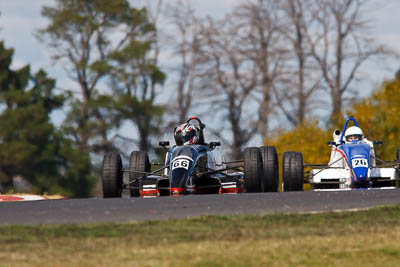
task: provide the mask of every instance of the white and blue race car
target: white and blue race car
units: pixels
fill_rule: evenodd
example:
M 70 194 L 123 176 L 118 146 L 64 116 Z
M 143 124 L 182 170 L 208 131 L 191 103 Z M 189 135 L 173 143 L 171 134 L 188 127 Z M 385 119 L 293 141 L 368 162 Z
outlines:
M 285 152 L 283 156 L 283 172 L 282 174 L 284 191 L 299 191 L 303 190 L 303 182 L 309 182 L 312 190 L 329 190 L 346 189 L 369 188 L 393 188 L 399 185 L 400 161 L 400 147 L 396 152 L 396 160 L 386 162 L 376 158 L 375 154 L 374 145 L 381 145 L 382 141 L 376 141 L 372 142 L 364 137 L 360 140 L 345 141 L 344 137 L 349 121 L 354 123 L 353 128 L 359 127 L 354 117 L 351 116 L 346 119 L 342 132 L 338 129 L 333 132 L 333 142 L 327 142 L 332 147 L 331 152 L 330 160 L 328 164 L 303 164 L 303 158 L 301 152 Z M 304 175 L 304 168 L 311 168 L 308 175 Z

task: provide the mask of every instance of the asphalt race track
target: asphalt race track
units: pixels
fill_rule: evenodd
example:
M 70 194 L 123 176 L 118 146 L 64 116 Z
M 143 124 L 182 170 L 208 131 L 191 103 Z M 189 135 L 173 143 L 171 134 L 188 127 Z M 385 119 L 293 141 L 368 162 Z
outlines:
M 263 214 L 281 212 L 286 213 L 309 212 L 362 209 L 384 205 L 391 205 L 400 203 L 400 189 L 388 189 L 384 190 L 327 191 L 321 192 L 314 191 L 298 192 L 263 193 L 248 193 L 233 195 L 192 195 L 180 197 L 136 198 L 102 199 L 103 198 L 81 199 L 47 200 L 20 202 L 6 202 L 0 203 L 0 224 L 60 224 L 106 222 L 126 222 L 131 221 L 176 218 L 185 218 L 206 215 L 225 214 Z

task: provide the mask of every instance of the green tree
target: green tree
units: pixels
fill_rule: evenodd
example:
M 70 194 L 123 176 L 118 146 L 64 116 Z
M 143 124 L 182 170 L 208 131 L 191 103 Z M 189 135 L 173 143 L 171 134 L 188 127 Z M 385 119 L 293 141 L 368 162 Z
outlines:
M 154 36 L 155 28 L 148 20 L 147 10 L 132 8 L 127 0 L 57 0 L 55 6 L 43 6 L 42 15 L 49 20 L 48 26 L 40 30 L 37 35 L 39 39 L 45 41 L 52 50 L 54 59 L 64 66 L 69 76 L 80 85 L 80 93 L 72 100 L 72 109 L 65 123 L 66 128 L 79 146 L 81 151 L 88 152 L 102 152 L 115 149 L 114 142 L 117 135 L 112 136 L 120 126 L 122 120 L 129 117 L 138 127 L 139 131 L 147 131 L 147 127 L 141 127 L 140 122 L 153 122 L 153 116 L 147 116 L 147 110 L 153 110 L 153 99 L 147 97 L 146 92 L 141 92 L 151 101 L 145 101 L 133 93 L 129 93 L 129 87 L 133 87 L 137 90 L 145 90 L 148 83 L 146 76 L 151 79 L 150 86 L 154 86 L 157 82 L 159 72 L 153 63 L 148 63 L 145 56 L 150 49 Z M 113 79 L 111 75 L 117 75 L 121 82 L 127 84 L 123 91 L 119 91 L 114 85 L 111 89 L 99 89 L 101 80 L 105 81 Z M 137 105 L 132 111 L 126 105 Z M 156 106 L 155 111 L 150 113 L 160 114 Z M 140 135 L 145 136 L 149 133 L 141 132 Z
M 20 176 L 31 184 L 33 192 L 38 193 L 48 192 L 53 193 L 62 193 L 72 196 L 88 196 L 93 182 L 90 176 L 90 163 L 87 155 L 81 154 L 73 148 L 69 140 L 65 139 L 62 132 L 56 130 L 49 117 L 52 111 L 61 107 L 65 99 L 64 95 L 56 95 L 54 91 L 55 85 L 55 80 L 48 78 L 46 73 L 42 69 L 32 76 L 29 65 L 15 71 L 10 69 L 14 49 L 6 49 L 3 42 L 0 43 L 0 149 L 0 185 L 5 190 L 13 189 L 13 178 Z
M 139 137 L 136 141 L 139 145 L 139 149 L 143 151 L 149 151 L 151 147 L 150 141 L 150 137 L 158 134 L 160 130 L 161 119 L 165 109 L 163 105 L 159 105 L 155 103 L 158 92 L 156 86 L 164 83 L 166 76 L 156 65 L 156 58 L 149 56 L 152 46 L 153 41 L 139 42 L 131 39 L 130 45 L 114 56 L 112 62 L 112 87 L 116 93 L 115 109 L 118 110 L 121 120 L 132 121 L 138 130 Z

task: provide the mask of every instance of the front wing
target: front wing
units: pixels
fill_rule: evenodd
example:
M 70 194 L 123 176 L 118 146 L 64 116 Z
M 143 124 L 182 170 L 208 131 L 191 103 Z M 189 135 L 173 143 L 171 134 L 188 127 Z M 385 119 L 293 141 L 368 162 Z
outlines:
M 351 173 L 349 168 L 328 168 L 326 169 L 312 169 L 310 172 L 310 184 L 313 189 L 346 189 L 351 187 Z M 396 168 L 370 168 L 368 172 L 369 181 L 373 187 L 377 187 L 394 186 L 396 179 Z
M 196 177 L 194 181 L 193 193 L 196 194 L 235 194 L 244 192 L 244 187 L 243 174 L 225 174 L 220 176 L 216 175 L 214 176 L 200 177 Z M 150 175 L 139 180 L 138 187 L 134 187 L 129 185 L 125 186 L 125 188 L 130 189 L 138 189 L 139 191 L 140 197 L 155 197 L 162 196 L 175 195 L 176 192 L 172 192 L 170 186 L 169 178 L 164 176 L 154 175 Z M 180 193 L 184 193 L 183 187 Z M 174 190 L 178 190 L 175 187 Z

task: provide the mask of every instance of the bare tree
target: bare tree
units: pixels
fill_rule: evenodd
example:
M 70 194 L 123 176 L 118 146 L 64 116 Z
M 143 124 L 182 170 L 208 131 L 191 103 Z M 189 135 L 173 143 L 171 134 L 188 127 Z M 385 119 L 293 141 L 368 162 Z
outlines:
M 233 158 L 239 158 L 243 147 L 257 132 L 257 125 L 251 122 L 252 117 L 251 112 L 256 112 L 245 104 L 249 104 L 251 93 L 256 89 L 258 78 L 257 65 L 252 61 L 245 57 L 241 52 L 242 42 L 240 30 L 232 17 L 228 17 L 222 21 L 216 22 L 210 18 L 204 23 L 200 38 L 202 42 L 201 47 L 207 69 L 203 76 L 207 79 L 212 82 L 212 86 L 206 89 L 209 96 L 209 111 L 216 110 L 226 118 L 220 118 L 229 124 L 232 137 L 232 141 L 231 145 Z M 246 110 L 247 106 L 251 109 Z
M 315 19 L 313 16 L 310 16 L 310 11 L 315 3 L 315 1 L 303 0 L 286 0 L 280 3 L 279 10 L 282 15 L 280 18 L 281 23 L 279 27 L 279 31 L 283 36 L 287 45 L 287 49 L 291 52 L 290 59 L 290 63 L 286 66 L 287 78 L 281 92 L 277 91 L 277 99 L 278 105 L 285 115 L 289 122 L 294 126 L 296 126 L 304 122 L 306 116 L 310 110 L 306 108 L 311 105 L 311 99 L 316 90 L 320 88 L 321 79 L 319 77 L 318 69 L 315 68 L 315 62 L 311 56 L 309 41 L 306 37 L 307 30 L 312 27 Z M 313 75 L 316 71 L 318 75 Z
M 367 13 L 365 8 L 368 0 L 323 0 L 319 1 L 315 1 L 312 10 L 312 15 L 317 21 L 315 28 L 308 28 L 304 27 L 306 37 L 311 46 L 310 51 L 319 66 L 323 80 L 329 90 L 332 102 L 332 107 L 331 120 L 335 121 L 343 110 L 343 104 L 344 94 L 349 91 L 350 86 L 357 76 L 362 65 L 368 60 L 375 56 L 387 54 L 388 50 L 384 47 L 376 44 L 368 31 L 368 24 L 365 18 Z
M 240 53 L 256 65 L 257 77 L 257 90 L 253 91 L 254 98 L 258 104 L 257 120 L 256 122 L 259 134 L 264 138 L 268 135 L 269 121 L 270 115 L 274 112 L 275 106 L 274 95 L 278 92 L 278 88 L 284 73 L 284 68 L 288 58 L 288 50 L 283 42 L 282 36 L 280 33 L 280 20 L 276 1 L 261 0 L 247 3 L 237 7 L 233 15 L 238 25 L 238 34 L 243 34 L 240 36 Z
M 227 117 L 220 119 L 228 124 L 230 129 L 228 135 L 232 136 L 231 144 L 233 157 L 240 157 L 242 147 L 252 138 L 258 134 L 264 137 L 268 134 L 269 117 L 274 108 L 273 88 L 279 80 L 284 63 L 285 51 L 282 47 L 278 30 L 275 4 L 270 1 L 259 0 L 257 4 L 249 3 L 238 6 L 233 13 L 228 15 L 226 19 L 216 21 L 210 18 L 205 21 L 201 21 L 195 17 L 192 9 L 180 3 L 168 14 L 174 18 L 174 24 L 178 30 L 179 34 L 174 36 L 177 41 L 175 53 L 181 59 L 178 65 L 179 75 L 177 90 L 177 102 L 173 105 L 178 108 L 182 120 L 186 119 L 188 110 L 193 110 L 194 106 L 199 106 L 209 112 L 215 112 Z M 220 129 L 214 129 L 214 134 L 222 133 Z M 227 139 L 225 134 L 219 134 L 219 138 Z M 193 99 L 197 99 L 196 103 L 192 103 Z M 198 98 L 207 100 L 202 102 Z
M 167 6 L 164 13 L 168 20 L 168 25 L 164 26 L 165 30 L 174 34 L 167 34 L 167 42 L 170 46 L 172 59 L 169 65 L 171 76 L 171 86 L 175 89 L 172 95 L 173 99 L 171 107 L 171 113 L 176 114 L 179 122 L 184 122 L 192 112 L 201 113 L 201 110 L 196 110 L 196 106 L 201 105 L 201 96 L 203 89 L 208 83 L 207 79 L 203 79 L 202 74 L 202 59 L 200 45 L 199 34 L 201 23 L 189 1 L 179 0 Z

